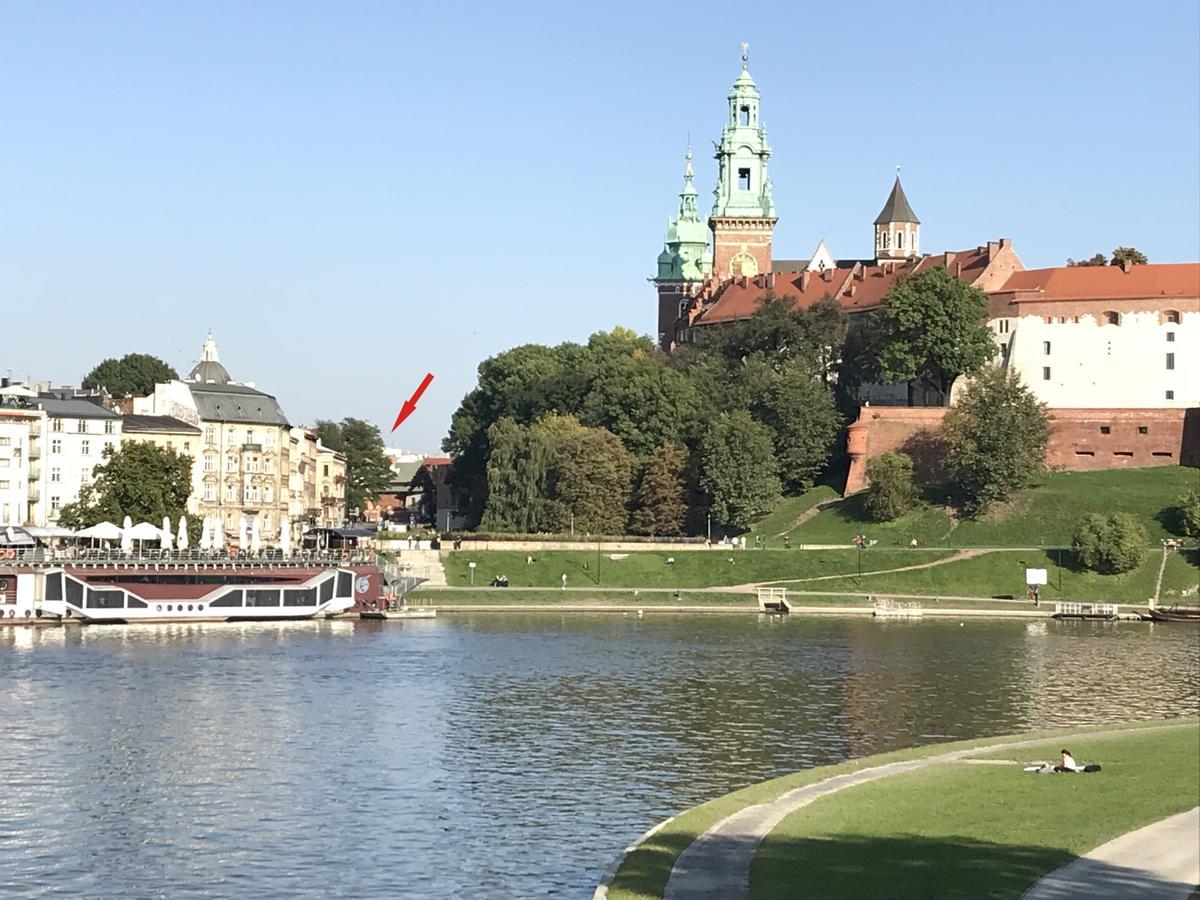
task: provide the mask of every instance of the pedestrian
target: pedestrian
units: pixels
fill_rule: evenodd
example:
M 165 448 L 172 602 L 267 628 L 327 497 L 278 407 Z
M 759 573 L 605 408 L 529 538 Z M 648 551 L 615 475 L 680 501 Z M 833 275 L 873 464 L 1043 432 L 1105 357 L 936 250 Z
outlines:
M 783 542 L 785 550 L 790 549 L 790 537 L 785 534 Z
M 567 581 L 568 581 L 566 573 L 561 574 L 561 589 L 565 591 L 567 587 Z

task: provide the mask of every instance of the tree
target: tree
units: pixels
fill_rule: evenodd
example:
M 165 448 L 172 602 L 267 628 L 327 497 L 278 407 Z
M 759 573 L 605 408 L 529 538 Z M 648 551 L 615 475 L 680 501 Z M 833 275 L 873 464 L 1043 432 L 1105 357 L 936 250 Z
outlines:
M 1092 514 L 1085 517 L 1077 527 L 1073 540 L 1073 546 L 1080 564 L 1089 569 L 1104 574 L 1116 574 L 1133 570 L 1140 566 L 1146 557 L 1148 542 L 1148 536 L 1145 528 L 1132 514 L 1119 512 L 1108 515 Z
M 645 455 L 661 444 L 680 440 L 687 425 L 696 414 L 697 398 L 694 385 L 682 374 L 665 366 L 659 350 L 651 348 L 648 352 L 627 356 L 615 356 L 599 361 L 594 378 L 578 415 L 585 424 L 605 428 L 617 436 L 628 450 L 638 455 Z
M 749 527 L 753 520 L 767 512 L 779 497 L 781 486 L 770 431 L 743 409 L 720 414 L 712 420 L 701 436 L 697 449 L 700 463 L 699 487 L 703 491 L 713 518 L 719 523 L 741 530 Z
M 132 353 L 119 358 L 109 358 L 102 361 L 83 378 L 82 387 L 89 390 L 102 390 L 115 397 L 122 397 L 127 395 L 144 396 L 153 392 L 155 385 L 179 378 L 178 374 L 169 364 L 158 358 L 148 354 Z
M 771 429 L 781 479 L 787 491 L 798 494 L 810 488 L 825 465 L 842 424 L 842 418 L 837 409 L 832 391 L 807 361 L 796 359 L 785 362 L 771 373 L 754 409 L 757 419 Z
M 551 530 L 564 531 L 573 527 L 573 531 L 594 534 L 622 534 L 626 526 L 634 462 L 633 457 L 617 437 L 605 429 L 582 426 L 574 417 L 552 416 L 535 423 L 531 432 L 543 441 L 548 450 L 550 475 L 547 495 L 558 518 Z
M 1193 488 L 1180 497 L 1174 510 L 1175 529 L 1177 533 L 1190 537 L 1200 537 L 1200 491 Z
M 686 460 L 685 451 L 677 445 L 665 444 L 655 449 L 642 470 L 635 493 L 634 506 L 630 521 L 630 531 L 636 534 L 655 536 L 674 536 L 682 533 L 686 514 L 684 471 Z
M 364 510 L 366 500 L 373 500 L 388 488 L 394 478 L 390 462 L 384 451 L 384 443 L 378 427 L 360 419 L 348 417 L 337 423 L 326 420 L 318 420 L 315 426 L 319 439 L 325 446 L 346 457 L 346 500 L 348 509 Z
M 84 485 L 77 500 L 62 507 L 59 513 L 59 521 L 66 528 L 80 528 L 106 521 L 121 523 L 127 514 L 136 522 L 147 521 L 159 526 L 164 516 L 174 521 L 186 513 L 186 506 L 192 487 L 192 461 L 189 456 L 179 454 L 172 448 L 164 448 L 148 442 L 136 441 L 121 445 L 119 450 L 112 445 L 105 446 L 103 453 L 103 462 L 94 468 L 92 482 Z
M 1108 258 L 1102 253 L 1096 253 L 1091 257 L 1086 259 L 1076 260 L 1069 257 L 1066 263 L 1067 267 L 1083 267 L 1104 266 L 1108 264 Z
M 550 452 L 544 437 L 506 415 L 488 429 L 488 440 L 491 451 L 487 463 L 487 503 L 480 524 L 487 531 L 529 533 L 553 530 L 549 505 Z
M 1115 249 L 1112 254 L 1111 265 L 1116 266 L 1121 266 L 1127 262 L 1132 265 L 1143 265 L 1150 262 L 1145 254 L 1133 247 L 1124 247 L 1122 246 Z
M 873 521 L 882 522 L 898 518 L 910 510 L 914 504 L 917 496 L 913 478 L 913 459 L 904 453 L 885 453 L 868 459 L 867 474 L 870 482 L 865 499 L 865 509 Z
M 951 274 L 946 268 L 940 266 L 899 282 L 890 290 L 883 308 L 873 317 L 879 332 L 875 340 L 878 369 L 889 382 L 917 380 L 937 391 L 946 402 L 956 377 L 974 371 L 991 359 L 996 349 L 992 334 L 985 324 L 988 308 L 987 294 Z
M 1022 383 L 1016 373 L 992 366 L 979 374 L 966 388 L 957 406 L 948 413 L 943 423 L 949 467 L 962 496 L 962 508 L 970 515 L 979 515 L 991 504 L 1028 485 L 1043 469 L 1050 428 L 1047 410 Z

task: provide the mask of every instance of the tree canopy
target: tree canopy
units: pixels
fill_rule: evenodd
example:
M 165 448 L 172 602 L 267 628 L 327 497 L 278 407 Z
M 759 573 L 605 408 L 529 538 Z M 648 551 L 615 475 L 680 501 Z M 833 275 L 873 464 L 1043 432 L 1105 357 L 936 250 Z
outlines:
M 179 377 L 173 367 L 155 356 L 132 352 L 120 358 L 109 358 L 102 361 L 83 378 L 82 387 L 89 390 L 102 390 L 115 397 L 122 397 L 126 395 L 145 396 L 152 393 L 156 384 L 166 382 Z
M 990 360 L 996 349 L 992 335 L 985 323 L 988 309 L 987 296 L 979 289 L 954 276 L 944 267 L 939 266 L 898 282 L 888 294 L 885 305 L 871 317 L 876 333 L 873 340 L 876 367 L 886 380 L 892 382 L 918 380 L 939 393 L 944 403 L 948 402 L 951 386 L 960 375 L 973 372 Z
M 714 522 L 740 530 L 746 529 L 758 517 L 769 511 L 780 495 L 781 487 L 770 431 L 743 409 L 721 414 L 711 421 L 700 437 L 698 448 L 700 471 L 699 485 L 705 496 Z
M 1147 256 L 1136 248 L 1130 247 L 1117 247 L 1109 257 L 1102 253 L 1097 253 L 1086 259 L 1077 260 L 1069 258 L 1065 264 L 1069 267 L 1103 266 L 1107 265 L 1120 266 L 1127 261 L 1131 264 L 1143 265 L 1149 262 Z
M 165 515 L 173 521 L 186 513 L 186 504 L 191 492 L 192 461 L 189 456 L 179 454 L 172 448 L 163 448 L 149 442 L 136 441 L 123 444 L 119 449 L 107 444 L 103 452 L 103 462 L 94 468 L 92 481 L 82 486 L 77 500 L 62 507 L 59 513 L 59 522 L 65 527 L 78 529 L 106 521 L 120 524 L 126 514 L 136 522 L 147 521 L 158 526 Z
M 346 459 L 346 500 L 348 509 L 364 510 L 366 500 L 373 500 L 391 484 L 394 478 L 389 459 L 384 452 L 384 443 L 378 427 L 363 420 L 348 416 L 339 423 L 327 420 L 318 420 L 314 426 L 321 442 L 328 448 L 344 455 Z

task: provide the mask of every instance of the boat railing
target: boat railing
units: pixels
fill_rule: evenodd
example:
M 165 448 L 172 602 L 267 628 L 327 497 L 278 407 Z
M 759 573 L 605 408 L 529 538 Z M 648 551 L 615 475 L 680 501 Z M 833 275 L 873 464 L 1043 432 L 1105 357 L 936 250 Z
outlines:
M 190 567 L 199 566 L 228 568 L 256 566 L 300 567 L 373 564 L 375 559 L 373 552 L 362 550 L 298 550 L 285 553 L 278 549 L 267 549 L 256 554 L 206 550 L 171 550 L 155 549 L 137 550 L 127 553 L 115 549 L 24 547 L 0 548 L 0 566 L 11 565 L 55 566 L 59 565 L 134 568 Z

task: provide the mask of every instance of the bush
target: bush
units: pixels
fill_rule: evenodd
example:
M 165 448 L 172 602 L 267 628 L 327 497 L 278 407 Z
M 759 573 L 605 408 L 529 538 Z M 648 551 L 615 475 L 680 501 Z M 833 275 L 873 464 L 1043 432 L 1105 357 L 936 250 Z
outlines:
M 865 500 L 865 510 L 873 521 L 881 522 L 896 519 L 911 509 L 915 502 L 917 494 L 913 480 L 913 459 L 904 453 L 887 453 L 868 459 L 867 474 L 870 483 Z
M 1073 541 L 1073 546 L 1080 563 L 1086 568 L 1104 574 L 1115 574 L 1134 570 L 1145 560 L 1148 544 L 1148 536 L 1144 527 L 1130 513 L 1116 513 L 1106 516 L 1097 513 L 1086 516 L 1077 528 Z
M 1175 526 L 1174 530 L 1178 533 L 1188 537 L 1200 537 L 1200 491 L 1193 488 L 1180 497 L 1174 511 Z

